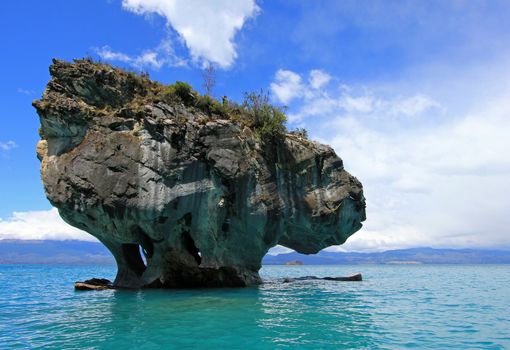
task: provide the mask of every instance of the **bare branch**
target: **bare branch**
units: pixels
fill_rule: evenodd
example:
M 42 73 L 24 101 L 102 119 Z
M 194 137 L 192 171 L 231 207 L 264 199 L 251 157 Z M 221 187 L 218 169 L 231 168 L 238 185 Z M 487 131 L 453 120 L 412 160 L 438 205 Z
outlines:
M 213 65 L 209 64 L 202 72 L 203 84 L 204 89 L 207 96 L 212 96 L 213 89 L 215 85 L 216 81 L 216 73 L 215 69 Z

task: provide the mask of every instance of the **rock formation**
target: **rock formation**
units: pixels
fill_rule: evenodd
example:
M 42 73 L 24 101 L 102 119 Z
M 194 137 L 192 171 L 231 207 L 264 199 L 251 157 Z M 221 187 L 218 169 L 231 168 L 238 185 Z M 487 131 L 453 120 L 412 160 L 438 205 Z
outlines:
M 289 283 L 299 281 L 315 281 L 319 280 L 330 281 L 362 281 L 363 279 L 361 273 L 357 273 L 357 274 L 345 277 L 323 277 L 311 276 L 307 276 L 292 278 L 284 278 L 281 282 L 285 283 Z
M 164 86 L 145 77 L 88 60 L 76 60 L 72 63 L 54 60 L 50 68 L 51 79 L 41 99 L 33 103 L 40 117 L 41 126 L 37 154 L 41 162 L 41 175 L 47 197 L 66 222 L 97 237 L 114 255 L 119 269 L 113 286 L 130 288 L 153 287 L 243 286 L 261 282 L 258 272 L 262 258 L 269 248 L 279 244 L 305 254 L 313 254 L 328 246 L 342 244 L 352 234 L 360 229 L 365 218 L 365 203 L 361 183 L 344 170 L 342 161 L 330 147 L 306 139 L 297 134 L 288 133 L 273 137 L 263 137 L 236 119 L 203 112 L 192 105 L 176 102 L 165 102 L 161 97 Z
M 105 290 L 114 289 L 114 288 L 112 284 L 108 279 L 103 279 L 94 278 L 81 282 L 75 282 L 75 289 L 78 290 L 86 291 L 91 290 Z

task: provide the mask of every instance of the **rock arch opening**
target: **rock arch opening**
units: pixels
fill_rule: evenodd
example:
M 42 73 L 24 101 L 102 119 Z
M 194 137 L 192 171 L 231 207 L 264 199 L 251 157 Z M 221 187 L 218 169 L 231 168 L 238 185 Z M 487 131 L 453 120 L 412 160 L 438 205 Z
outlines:
M 193 239 L 188 231 L 184 231 L 182 235 L 182 242 L 184 247 L 189 254 L 194 258 L 198 265 L 200 265 L 202 260 L 202 256 Z
M 138 275 L 141 276 L 147 268 L 146 261 L 142 258 L 143 250 L 141 246 L 137 244 L 122 244 L 122 251 L 124 259 L 128 267 Z

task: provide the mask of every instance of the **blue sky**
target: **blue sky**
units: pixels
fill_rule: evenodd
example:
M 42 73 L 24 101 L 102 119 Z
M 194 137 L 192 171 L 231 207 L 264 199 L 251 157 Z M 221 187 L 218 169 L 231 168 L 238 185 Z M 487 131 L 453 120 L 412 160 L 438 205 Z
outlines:
M 209 62 L 217 67 L 216 95 L 240 100 L 244 92 L 263 88 L 271 92 L 274 102 L 289 106 L 289 128 L 306 127 L 312 138 L 331 144 L 343 159 L 346 167 L 364 183 L 368 204 L 368 219 L 364 228 L 350 239 L 344 248 L 350 250 L 375 250 L 426 245 L 442 247 L 510 247 L 508 228 L 510 224 L 510 154 L 510 34 L 510 1 L 286 1 L 218 0 L 209 2 L 160 0 L 34 1 L 6 2 L 0 14 L 2 44 L 0 94 L 2 102 L 0 136 L 0 238 L 90 238 L 62 223 L 45 198 L 39 176 L 39 163 L 35 155 L 35 145 L 38 140 L 38 119 L 30 101 L 40 97 L 49 78 L 48 67 L 53 57 L 69 60 L 89 55 L 120 66 L 149 71 L 152 78 L 169 83 L 182 79 L 201 89 L 201 68 Z

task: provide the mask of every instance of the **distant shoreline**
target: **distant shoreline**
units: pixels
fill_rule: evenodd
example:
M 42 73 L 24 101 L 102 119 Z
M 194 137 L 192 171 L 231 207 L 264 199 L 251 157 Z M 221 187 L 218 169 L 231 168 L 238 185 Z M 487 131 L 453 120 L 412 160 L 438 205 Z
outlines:
M 440 249 L 424 247 L 367 253 L 353 252 L 336 252 L 322 251 L 314 255 L 305 255 L 294 252 L 275 255 L 266 255 L 263 260 L 262 265 L 283 265 L 297 261 L 304 265 L 286 265 L 290 266 L 329 265 L 446 265 L 450 264 L 459 265 L 481 264 L 483 265 L 510 264 L 510 250 L 478 249 Z M 107 249 L 99 242 L 43 240 L 39 241 L 9 240 L 0 240 L 0 265 L 28 265 L 32 264 L 43 265 L 116 265 L 113 257 Z

